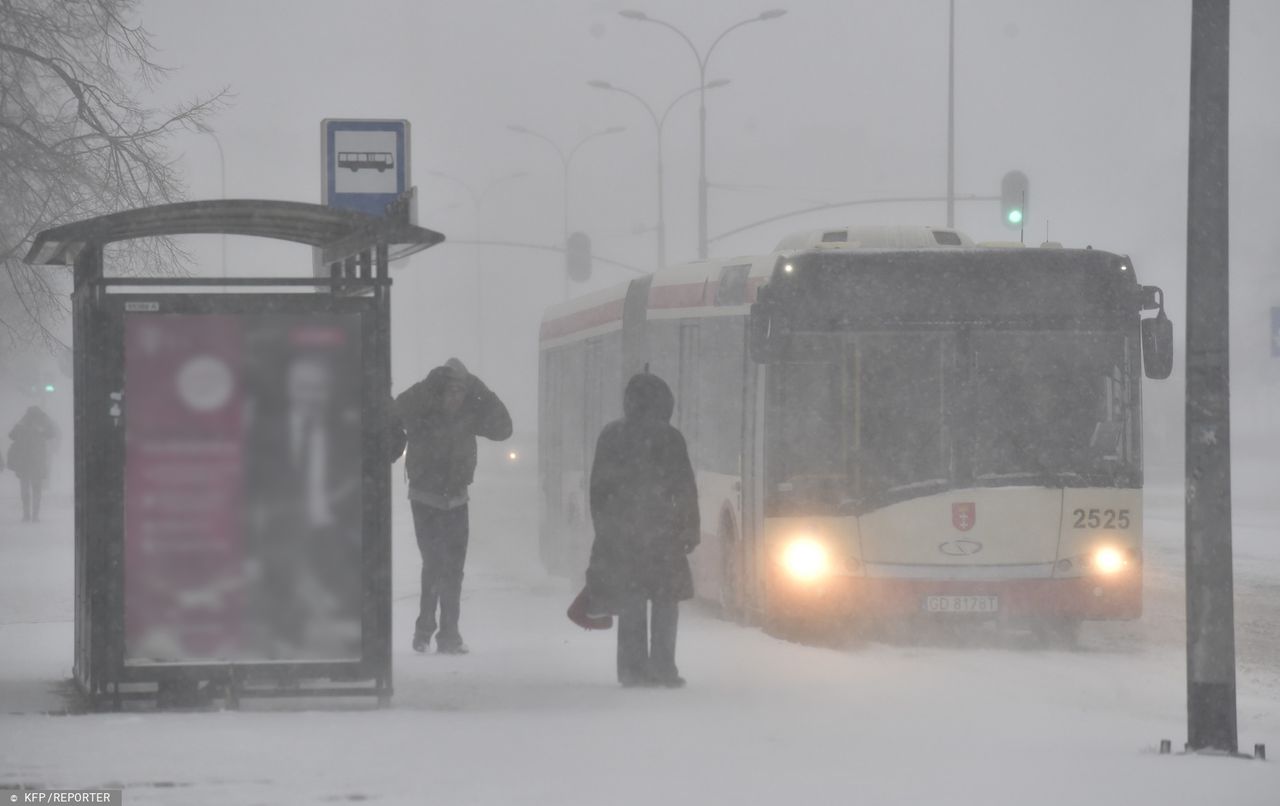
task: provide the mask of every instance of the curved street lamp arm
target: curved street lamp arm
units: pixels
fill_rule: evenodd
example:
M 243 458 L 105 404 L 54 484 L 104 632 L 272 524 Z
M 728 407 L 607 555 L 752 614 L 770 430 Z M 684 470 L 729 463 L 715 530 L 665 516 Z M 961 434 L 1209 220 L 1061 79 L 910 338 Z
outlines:
M 646 100 L 636 93 L 621 87 L 611 85 L 610 89 L 628 96 L 636 100 L 643 106 L 650 116 L 656 128 L 661 131 L 661 121 L 651 105 Z
M 653 23 L 665 27 L 674 32 L 683 39 L 690 48 L 699 66 L 700 72 L 705 72 L 705 60 L 691 39 L 681 30 L 672 24 L 664 21 L 650 17 L 646 17 L 643 21 Z
M 731 26 L 723 32 L 711 43 L 706 52 L 705 57 L 701 60 L 700 65 L 704 72 L 712 53 L 716 47 L 730 32 L 749 24 L 764 21 L 758 16 L 737 23 Z
M 675 106 L 682 100 L 690 96 L 699 92 L 702 88 L 701 86 L 694 87 L 682 93 L 672 100 L 661 116 L 659 123 L 659 131 L 664 127 L 667 118 Z
M 579 149 L 588 142 L 599 137 L 609 134 L 616 133 L 612 130 L 601 130 L 592 133 L 583 138 L 576 144 L 572 148 L 565 159 L 566 170 Z
M 560 158 L 562 162 L 567 163 L 567 158 L 562 148 L 551 138 L 538 132 L 522 127 L 509 127 L 512 131 L 534 137 L 548 143 L 555 151 Z

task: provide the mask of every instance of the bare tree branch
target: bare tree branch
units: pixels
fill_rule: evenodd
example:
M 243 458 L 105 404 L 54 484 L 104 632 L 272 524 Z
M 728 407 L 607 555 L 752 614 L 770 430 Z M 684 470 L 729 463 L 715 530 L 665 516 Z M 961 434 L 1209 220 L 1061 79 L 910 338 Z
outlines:
M 62 345 L 56 333 L 68 310 L 65 283 L 48 269 L 26 266 L 21 260 L 32 237 L 41 230 L 80 218 L 182 199 L 184 189 L 166 149 L 169 136 L 181 129 L 207 131 L 209 117 L 225 103 L 226 90 L 167 111 L 148 108 L 138 93 L 154 86 L 169 71 L 153 61 L 149 35 L 136 19 L 139 0 L 0 0 L 0 264 L 8 281 L 0 296 L 0 355 L 24 344 Z M 112 250 L 113 264 L 123 275 L 184 273 L 190 258 L 171 240 L 129 242 Z

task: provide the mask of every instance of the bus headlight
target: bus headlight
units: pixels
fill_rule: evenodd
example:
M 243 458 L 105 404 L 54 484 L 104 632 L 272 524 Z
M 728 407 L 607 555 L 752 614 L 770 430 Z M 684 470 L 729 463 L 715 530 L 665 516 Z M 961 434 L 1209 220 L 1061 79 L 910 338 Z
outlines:
M 1122 571 L 1128 564 L 1128 558 L 1119 549 L 1109 546 L 1104 546 L 1094 551 L 1091 557 L 1091 564 L 1094 571 L 1106 575 L 1111 575 Z
M 787 544 L 782 555 L 782 563 L 788 574 L 798 581 L 808 583 L 827 575 L 830 571 L 830 560 L 826 548 L 818 541 L 807 537 L 795 538 Z

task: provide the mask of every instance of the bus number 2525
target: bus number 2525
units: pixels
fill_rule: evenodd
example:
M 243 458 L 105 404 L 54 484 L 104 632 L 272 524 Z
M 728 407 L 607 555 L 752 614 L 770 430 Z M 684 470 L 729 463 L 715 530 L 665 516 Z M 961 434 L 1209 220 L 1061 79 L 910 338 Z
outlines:
M 1112 529 L 1126 529 L 1130 527 L 1130 510 L 1126 509 L 1117 510 L 1109 509 L 1075 509 L 1073 513 L 1074 521 L 1073 527 L 1077 529 L 1095 529 L 1099 528 Z

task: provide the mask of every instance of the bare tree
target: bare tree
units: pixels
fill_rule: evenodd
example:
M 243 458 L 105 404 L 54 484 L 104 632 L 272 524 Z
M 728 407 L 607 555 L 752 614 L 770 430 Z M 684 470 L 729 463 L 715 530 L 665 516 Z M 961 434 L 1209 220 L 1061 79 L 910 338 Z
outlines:
M 33 236 L 47 227 L 103 213 L 180 200 L 184 187 L 166 151 L 166 139 L 178 129 L 205 130 L 207 116 L 221 104 L 226 91 L 164 110 L 147 107 L 139 95 L 152 89 L 167 70 L 152 61 L 149 35 L 134 18 L 138 0 L 0 0 L 0 266 L 0 355 L 18 345 L 42 343 L 51 349 L 61 344 L 55 328 L 68 311 L 67 281 L 53 273 L 25 265 L 21 260 Z M 127 273 L 181 272 L 187 257 L 171 240 L 147 239 L 119 245 L 112 263 Z

